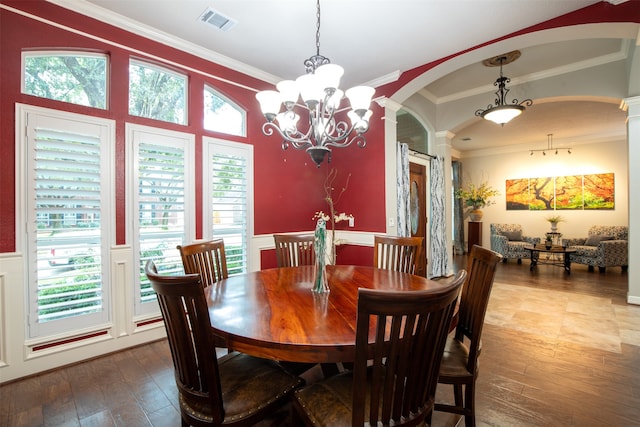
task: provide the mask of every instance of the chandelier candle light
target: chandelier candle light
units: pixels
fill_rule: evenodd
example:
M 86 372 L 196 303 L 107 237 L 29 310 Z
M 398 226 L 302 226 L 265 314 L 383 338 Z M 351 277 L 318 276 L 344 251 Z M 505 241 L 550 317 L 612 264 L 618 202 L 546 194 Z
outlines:
M 483 64 L 488 67 L 493 66 L 500 66 L 500 75 L 493 85 L 498 87 L 498 91 L 495 92 L 496 98 L 493 105 L 488 105 L 485 110 L 480 109 L 475 112 L 475 115 L 491 121 L 502 126 L 521 114 L 525 109 L 525 105 L 530 106 L 534 103 L 530 98 L 520 102 L 515 98 L 511 104 L 507 104 L 506 97 L 509 91 L 506 87 L 506 83 L 510 83 L 510 78 L 503 76 L 502 68 L 504 64 L 511 63 L 520 57 L 521 52 L 516 50 L 508 53 L 484 60 Z
M 328 163 L 331 159 L 331 147 L 347 147 L 355 142 L 361 148 L 366 146 L 366 140 L 363 135 L 369 129 L 369 120 L 373 112 L 369 109 L 375 90 L 367 86 L 356 86 L 344 92 L 338 88 L 344 69 L 338 65 L 331 64 L 329 59 L 320 54 L 320 4 L 317 0 L 316 53 L 305 61 L 306 73 L 295 80 L 284 80 L 276 85 L 277 91 L 270 90 L 258 92 L 256 96 L 266 121 L 262 127 L 263 134 L 270 136 L 276 132 L 283 138 L 282 149 L 286 150 L 290 145 L 297 149 L 305 149 L 319 168 L 328 153 Z M 349 100 L 352 109 L 347 114 L 351 122 L 336 121 L 335 115 L 338 111 L 344 93 Z M 308 115 L 309 128 L 305 131 L 298 128 L 299 115 L 296 111 L 296 106 Z M 297 103 L 300 96 L 305 106 Z

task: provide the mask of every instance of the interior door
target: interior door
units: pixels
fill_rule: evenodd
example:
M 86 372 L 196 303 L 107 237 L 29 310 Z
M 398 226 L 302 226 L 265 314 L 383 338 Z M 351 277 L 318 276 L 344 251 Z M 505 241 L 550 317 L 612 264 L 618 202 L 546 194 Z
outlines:
M 411 236 L 423 237 L 422 259 L 420 260 L 416 274 L 426 277 L 426 267 L 427 263 L 426 250 L 426 225 L 427 221 L 426 208 L 426 166 L 414 163 L 410 163 L 410 220 Z

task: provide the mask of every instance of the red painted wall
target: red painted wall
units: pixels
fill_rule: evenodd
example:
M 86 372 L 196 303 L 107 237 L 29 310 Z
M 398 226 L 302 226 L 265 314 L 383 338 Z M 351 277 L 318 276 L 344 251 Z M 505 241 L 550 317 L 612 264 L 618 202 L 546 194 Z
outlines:
M 291 149 L 282 153 L 278 137 L 267 138 L 260 132 L 263 120 L 253 91 L 182 69 L 189 77 L 189 125 L 182 126 L 129 116 L 127 112 L 128 63 L 130 56 L 145 59 L 150 55 L 208 73 L 259 90 L 269 88 L 269 84 L 205 60 L 75 13 L 42 0 L 26 1 L 0 0 L 2 4 L 94 36 L 144 52 L 135 54 L 123 48 L 23 16 L 10 10 L 0 9 L 0 200 L 0 253 L 16 251 L 15 160 L 15 102 L 110 118 L 116 121 L 116 244 L 126 244 L 125 227 L 126 202 L 124 196 L 126 185 L 124 166 L 125 158 L 125 121 L 193 133 L 195 137 L 197 159 L 202 152 L 202 136 L 222 136 L 202 129 L 202 89 L 206 82 L 248 110 L 248 132 L 246 138 L 232 137 L 226 138 L 253 145 L 255 157 L 255 230 L 256 235 L 313 229 L 313 212 L 327 209 L 324 199 L 323 182 L 331 167 L 338 169 L 337 188 L 351 174 L 349 187 L 336 209 L 355 215 L 355 231 L 385 232 L 384 177 L 384 136 L 383 109 L 374 104 L 371 127 L 367 135 L 367 148 L 334 149 L 333 163 L 316 168 L 305 152 Z M 20 56 L 23 49 L 55 49 L 66 48 L 89 49 L 107 53 L 111 61 L 111 80 L 109 109 L 104 111 L 37 98 L 20 93 Z M 640 8 L 637 1 L 632 0 L 616 6 L 603 2 L 506 36 L 501 39 L 550 28 L 594 22 L 640 22 Z M 413 79 L 437 65 L 464 52 L 460 52 L 403 73 L 398 81 L 377 89 L 376 94 L 390 96 Z M 338 261 L 359 264 L 367 264 L 371 257 L 366 248 L 351 246 L 345 247 Z M 202 238 L 202 168 L 197 160 L 194 166 L 197 181 L 196 224 L 196 238 Z M 495 42 L 495 40 L 471 48 L 466 51 Z
M 269 84 L 159 43 L 123 31 L 44 1 L 11 1 L 1 0 L 2 4 L 88 34 L 87 36 L 36 20 L 7 9 L 0 9 L 0 176 L 1 180 L 0 193 L 0 253 L 16 251 L 15 160 L 15 103 L 23 103 L 112 119 L 116 121 L 116 244 L 127 244 L 125 233 L 125 123 L 136 123 L 195 134 L 197 160 L 194 166 L 197 184 L 196 221 L 196 238 L 202 238 L 202 168 L 200 162 L 203 136 L 218 136 L 253 145 L 255 158 L 255 235 L 310 230 L 316 225 L 312 217 L 317 210 L 327 211 L 324 195 L 323 184 L 329 169 L 335 167 L 338 171 L 337 184 L 342 185 L 347 176 L 351 174 L 349 186 L 337 208 L 356 217 L 355 231 L 383 232 L 385 228 L 384 195 L 384 125 L 381 118 L 383 111 L 377 104 L 373 106 L 373 119 L 367 136 L 368 144 L 363 150 L 355 146 L 343 149 L 334 149 L 333 163 L 316 168 L 305 152 L 292 149 L 282 152 L 279 137 L 265 137 L 261 131 L 263 119 L 253 91 L 187 70 L 193 68 L 257 90 L 269 88 Z M 58 49 L 62 48 L 85 49 L 107 53 L 110 58 L 109 108 L 105 111 L 38 98 L 20 93 L 21 51 L 32 49 Z M 128 115 L 128 62 L 131 57 L 146 59 L 160 58 L 182 66 L 173 67 L 189 75 L 189 122 L 186 127 Z M 230 137 L 203 130 L 202 93 L 205 83 L 211 85 L 247 110 L 247 137 Z M 119 45 L 131 48 L 144 53 L 133 53 Z M 95 37 L 115 43 L 103 42 Z

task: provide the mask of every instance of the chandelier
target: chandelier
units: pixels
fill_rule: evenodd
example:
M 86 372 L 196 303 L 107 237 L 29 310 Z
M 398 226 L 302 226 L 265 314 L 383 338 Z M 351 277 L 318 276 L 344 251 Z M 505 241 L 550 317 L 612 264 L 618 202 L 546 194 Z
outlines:
M 558 147 L 554 148 L 553 145 L 553 134 L 547 134 L 547 148 L 545 149 L 532 149 L 528 151 L 530 151 L 530 155 L 533 156 L 535 152 L 542 152 L 543 156 L 546 156 L 547 152 L 551 153 L 555 152 L 555 155 L 558 155 L 560 149 L 561 150 L 567 150 L 567 154 L 571 154 L 572 147 L 564 147 L 560 148 Z
M 338 65 L 331 64 L 329 59 L 320 54 L 320 4 L 317 0 L 316 54 L 304 61 L 306 73 L 295 80 L 280 81 L 276 86 L 277 91 L 270 90 L 258 92 L 256 96 L 266 121 L 262 127 L 263 135 L 270 136 L 277 132 L 283 138 L 282 149 L 286 150 L 289 146 L 307 151 L 318 168 L 326 157 L 331 161 L 331 147 L 348 147 L 354 142 L 361 148 L 366 146 L 366 140 L 363 134 L 369 129 L 369 122 L 372 112 L 369 108 L 374 91 L 370 86 L 356 86 L 344 92 L 338 88 L 344 69 Z M 351 123 L 336 119 L 335 114 L 342 110 L 338 110 L 344 93 L 349 100 L 351 108 L 347 115 Z M 298 128 L 300 113 L 308 115 L 308 130 Z M 304 105 L 297 103 L 300 96 Z
M 517 50 L 508 53 L 484 60 L 483 63 L 486 66 L 500 66 L 500 75 L 493 85 L 498 87 L 498 91 L 495 92 L 496 98 L 493 105 L 489 104 L 485 110 L 480 109 L 475 112 L 475 115 L 503 126 L 511 120 L 519 115 L 525 110 L 525 105 L 530 106 L 534 103 L 530 98 L 520 102 L 515 98 L 510 105 L 506 102 L 506 97 L 509 91 L 506 87 L 506 83 L 510 83 L 510 78 L 503 76 L 502 66 L 505 64 L 511 63 L 520 57 L 521 53 Z

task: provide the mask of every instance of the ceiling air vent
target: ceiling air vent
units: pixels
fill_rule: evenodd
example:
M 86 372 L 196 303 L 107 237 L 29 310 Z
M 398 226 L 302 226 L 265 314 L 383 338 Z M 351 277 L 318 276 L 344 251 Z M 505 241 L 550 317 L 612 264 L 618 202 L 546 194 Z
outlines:
M 199 18 L 200 21 L 204 22 L 224 31 L 227 31 L 237 24 L 238 22 L 229 17 L 224 15 L 217 11 L 211 8 L 207 8 L 201 15 Z

